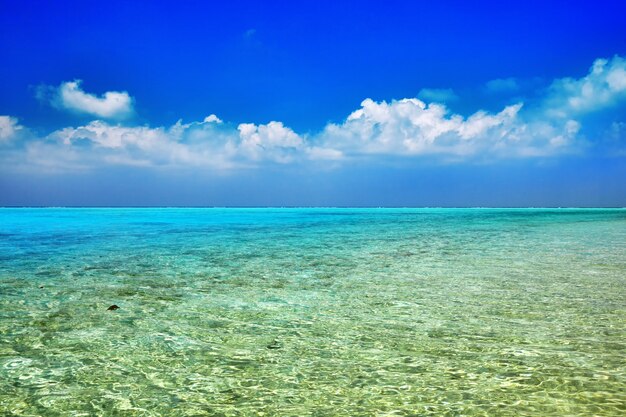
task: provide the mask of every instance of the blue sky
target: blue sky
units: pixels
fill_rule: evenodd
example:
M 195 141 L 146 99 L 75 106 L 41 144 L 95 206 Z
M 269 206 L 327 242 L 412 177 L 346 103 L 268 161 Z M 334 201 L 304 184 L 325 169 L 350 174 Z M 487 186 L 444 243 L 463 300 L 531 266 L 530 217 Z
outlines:
M 504 8 L 499 2 L 377 2 L 103 2 L 1 2 L 0 35 L 0 205 L 210 205 L 525 206 L 626 206 L 626 28 L 622 21 L 626 8 L 622 2 L 528 2 Z

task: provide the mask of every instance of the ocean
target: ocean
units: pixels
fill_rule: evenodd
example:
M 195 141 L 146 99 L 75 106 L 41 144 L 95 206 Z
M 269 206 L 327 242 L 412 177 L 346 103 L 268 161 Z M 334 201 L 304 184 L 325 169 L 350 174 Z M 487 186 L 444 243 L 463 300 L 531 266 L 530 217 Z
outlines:
M 626 209 L 400 209 L 303 208 L 249 209 L 190 208 L 0 208 L 0 416 L 475 416 L 622 416 L 626 414 Z

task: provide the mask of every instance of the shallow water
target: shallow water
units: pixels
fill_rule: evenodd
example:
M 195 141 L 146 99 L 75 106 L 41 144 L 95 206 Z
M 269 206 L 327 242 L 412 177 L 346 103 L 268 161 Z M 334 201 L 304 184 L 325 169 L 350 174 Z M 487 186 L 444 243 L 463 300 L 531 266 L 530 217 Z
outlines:
M 626 210 L 470 209 L 0 209 L 0 415 L 17 416 L 167 415 L 188 416 L 328 416 L 445 415 L 622 416 L 626 411 Z M 106 311 L 114 303 L 119 310 Z

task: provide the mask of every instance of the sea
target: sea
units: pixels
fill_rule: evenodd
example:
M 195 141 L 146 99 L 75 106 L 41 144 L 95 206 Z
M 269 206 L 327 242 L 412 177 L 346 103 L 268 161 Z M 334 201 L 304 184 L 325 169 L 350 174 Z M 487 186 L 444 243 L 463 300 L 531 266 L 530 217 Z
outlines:
M 0 208 L 0 416 L 626 416 L 626 209 L 260 208 Z

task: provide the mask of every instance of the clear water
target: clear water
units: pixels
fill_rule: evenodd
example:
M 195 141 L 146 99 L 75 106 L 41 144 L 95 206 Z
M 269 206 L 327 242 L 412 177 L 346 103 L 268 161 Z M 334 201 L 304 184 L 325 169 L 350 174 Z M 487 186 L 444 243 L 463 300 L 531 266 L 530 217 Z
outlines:
M 626 412 L 626 210 L 366 209 L 0 209 L 0 415 L 14 416 L 204 416 L 328 416 L 518 415 L 549 416 L 580 415 L 623 416 Z M 121 308 L 107 311 L 112 303 Z

